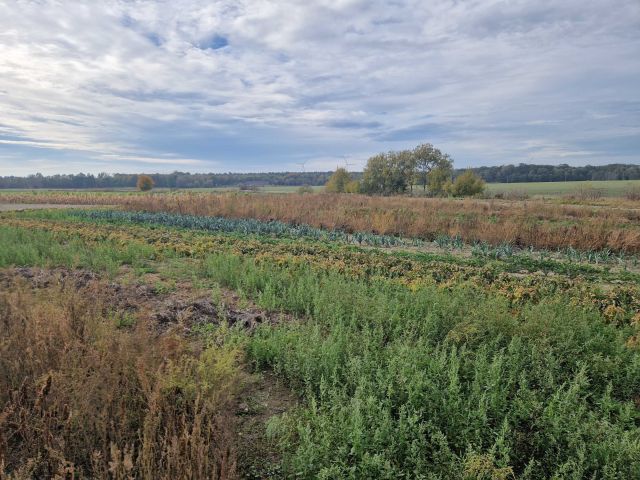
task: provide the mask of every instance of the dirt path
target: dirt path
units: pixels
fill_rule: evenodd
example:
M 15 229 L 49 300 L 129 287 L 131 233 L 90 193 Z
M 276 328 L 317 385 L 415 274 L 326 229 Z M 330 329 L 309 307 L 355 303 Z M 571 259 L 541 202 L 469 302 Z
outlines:
M 289 411 L 298 405 L 299 399 L 272 373 L 267 371 L 251 375 L 241 398 L 237 406 L 237 413 L 238 463 L 240 476 L 244 479 L 259 480 L 283 478 L 278 445 L 267 436 L 267 422 L 273 417 Z
M 196 327 L 209 324 L 218 325 L 225 322 L 231 326 L 239 326 L 250 332 L 263 323 L 274 324 L 289 318 L 283 314 L 264 311 L 245 301 L 240 306 L 240 298 L 234 293 L 227 290 L 220 290 L 220 297 L 214 301 L 210 288 L 197 288 L 189 281 L 180 282 L 167 287 L 156 274 L 148 274 L 141 279 L 133 280 L 120 276 L 119 281 L 107 282 L 95 273 L 88 270 L 63 268 L 45 269 L 37 267 L 17 267 L 0 270 L 0 286 L 10 289 L 12 283 L 20 279 L 27 282 L 34 288 L 46 288 L 53 285 L 70 286 L 89 295 L 97 291 L 108 294 L 110 301 L 109 307 L 121 313 L 135 316 L 138 321 L 149 321 L 151 326 L 160 333 L 175 327 L 184 329 L 187 333 Z

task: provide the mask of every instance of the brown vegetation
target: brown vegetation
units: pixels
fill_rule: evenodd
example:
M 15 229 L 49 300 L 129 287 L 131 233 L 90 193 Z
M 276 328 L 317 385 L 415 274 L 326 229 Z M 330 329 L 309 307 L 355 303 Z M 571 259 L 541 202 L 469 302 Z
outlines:
M 394 197 L 389 198 L 354 195 L 312 195 L 301 198 L 288 195 L 187 194 L 160 195 L 149 197 L 131 196 L 118 198 L 126 209 L 171 212 L 186 214 L 255 218 L 263 220 L 278 220 L 290 223 L 302 223 L 324 228 L 372 232 L 430 239 L 440 234 L 459 235 L 467 241 L 481 240 L 494 244 L 508 242 L 518 245 L 545 248 L 573 247 L 583 249 L 608 249 L 640 252 L 640 210 L 597 208 L 578 206 L 546 204 L 540 201 L 526 202 L 503 202 L 492 200 L 461 200 Z
M 115 309 L 110 295 L 112 291 L 89 275 L 62 282 L 43 281 L 37 288 L 14 276 L 0 277 L 0 474 L 16 478 L 200 478 L 223 479 L 236 477 L 235 440 L 232 428 L 235 394 L 239 388 L 237 363 L 239 353 L 235 347 L 195 345 L 170 330 L 160 335 L 146 324 L 131 322 L 127 312 Z
M 153 180 L 150 176 L 146 175 L 139 175 L 137 179 L 136 186 L 138 190 L 143 191 L 149 191 L 153 188 L 154 184 Z
M 640 187 L 636 187 L 628 189 L 625 193 L 624 196 L 627 200 L 633 201 L 635 202 L 640 201 Z
M 359 195 L 319 194 L 300 196 L 284 194 L 260 194 L 188 193 L 142 195 L 68 194 L 12 195 L 5 198 L 18 202 L 30 201 L 57 203 L 117 204 L 126 209 L 238 218 L 256 218 L 262 220 L 274 220 L 331 229 L 339 229 L 431 239 L 441 234 L 458 235 L 470 243 L 477 240 L 497 244 L 508 242 L 515 245 L 551 249 L 570 247 L 586 250 L 609 249 L 619 251 L 640 252 L 640 210 L 624 203 L 608 207 L 551 203 L 543 200 L 516 201 L 468 199 L 464 200 L 402 197 L 374 197 Z
M 602 199 L 604 196 L 604 190 L 591 187 L 581 187 L 575 192 L 565 196 L 569 200 L 577 200 L 581 202 L 593 202 Z

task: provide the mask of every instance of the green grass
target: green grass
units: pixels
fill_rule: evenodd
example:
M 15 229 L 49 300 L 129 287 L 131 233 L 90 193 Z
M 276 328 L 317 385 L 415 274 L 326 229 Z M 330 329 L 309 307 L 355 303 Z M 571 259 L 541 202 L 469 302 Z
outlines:
M 541 182 L 519 183 L 491 183 L 487 184 L 487 192 L 491 194 L 511 192 L 521 192 L 531 196 L 560 196 L 573 194 L 578 192 L 582 189 L 596 189 L 602 191 L 603 196 L 612 197 L 621 197 L 629 190 L 633 188 L 640 189 L 640 180 L 636 180 L 620 181 L 614 180 L 612 181 L 592 181 L 560 182 Z
M 300 478 L 385 478 L 512 478 L 511 473 L 519 478 L 636 478 L 640 473 L 640 430 L 637 426 L 640 416 L 632 401 L 640 385 L 640 355 L 624 346 L 629 330 L 606 324 L 596 312 L 572 307 L 569 299 L 558 295 L 514 315 L 507 302 L 465 287 L 444 290 L 428 286 L 412 292 L 384 281 L 370 282 L 346 279 L 340 275 L 315 272 L 307 268 L 287 269 L 246 259 L 212 256 L 205 262 L 206 274 L 227 286 L 245 292 L 265 308 L 282 309 L 309 316 L 306 322 L 262 328 L 251 339 L 249 353 L 260 368 L 271 368 L 287 379 L 306 398 L 308 406 L 272 422 L 271 430 L 287 453 L 286 470 Z
M 62 192 L 79 193 L 107 193 L 105 194 L 114 193 L 144 193 L 139 191 L 133 187 L 123 187 L 119 188 L 113 187 L 115 188 L 63 188 L 57 189 L 53 188 L 31 189 L 8 188 L 6 189 L 0 189 L 0 193 L 31 193 L 35 194 L 42 193 L 58 193 Z
M 68 221 L 129 225 L 134 224 L 188 231 L 204 230 L 216 235 L 223 234 L 249 236 L 253 234 L 262 241 L 272 241 L 275 237 L 280 244 L 289 239 L 303 239 L 315 242 L 323 240 L 322 245 L 331 245 L 335 248 L 341 248 L 343 244 L 384 247 L 399 247 L 386 250 L 390 255 L 423 262 L 438 261 L 481 268 L 489 264 L 497 266 L 497 270 L 511 272 L 532 271 L 554 272 L 573 277 L 581 275 L 587 278 L 614 280 L 617 276 L 593 265 L 618 266 L 625 270 L 629 268 L 637 271 L 638 257 L 613 253 L 609 251 L 593 252 L 583 252 L 572 249 L 556 252 L 516 249 L 507 244 L 494 247 L 480 242 L 473 246 L 470 258 L 458 254 L 466 245 L 458 237 L 438 236 L 432 244 L 421 240 L 363 233 L 348 234 L 300 226 L 294 226 L 277 222 L 263 222 L 256 220 L 230 219 L 158 213 L 128 212 L 104 209 L 96 210 L 44 210 L 21 211 L 16 217 Z M 439 251 L 425 252 L 419 250 L 431 245 L 438 246 Z
M 245 252 L 225 251 L 188 260 L 190 269 L 175 268 L 179 258 L 170 258 L 172 271 L 227 286 L 267 310 L 291 312 L 298 318 L 260 327 L 244 340 L 247 358 L 258 370 L 272 370 L 303 398 L 302 406 L 270 421 L 269 433 L 282 450 L 285 478 L 339 479 L 632 479 L 640 477 L 640 411 L 635 403 L 640 389 L 640 352 L 629 340 L 639 328 L 627 322 L 613 324 L 595 308 L 578 306 L 570 295 L 551 292 L 538 302 L 528 301 L 516 305 L 490 291 L 472 284 L 420 285 L 412 289 L 389 278 L 355 277 L 331 269 L 314 268 L 305 262 L 274 261 Z M 152 261 L 153 253 L 134 243 L 85 244 L 78 238 L 3 226 L 0 230 L 0 265 L 64 265 L 109 270 L 136 260 L 143 264 Z M 269 239 L 275 250 L 279 239 Z
M 96 271 L 103 271 L 113 277 L 121 265 L 130 265 L 137 269 L 144 269 L 149 261 L 156 257 L 156 253 L 153 248 L 145 244 L 132 242 L 125 245 L 120 245 L 105 241 L 98 245 L 90 245 L 78 237 L 69 237 L 64 242 L 51 233 L 40 230 L 30 230 L 8 227 L 0 225 L 0 268 L 11 266 L 25 266 L 87 268 Z
M 260 191 L 271 193 L 293 193 L 297 192 L 300 187 L 298 186 L 267 186 L 265 187 L 261 187 Z M 319 186 L 311 186 L 314 192 L 322 192 L 324 189 L 324 185 Z

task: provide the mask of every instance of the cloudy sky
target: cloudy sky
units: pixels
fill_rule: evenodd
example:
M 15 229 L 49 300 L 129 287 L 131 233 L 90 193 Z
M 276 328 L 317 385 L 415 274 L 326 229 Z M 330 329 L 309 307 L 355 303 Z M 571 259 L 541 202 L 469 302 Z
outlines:
M 89 0 L 0 0 L 0 175 L 75 172 L 259 171 L 302 170 L 330 169 L 347 161 L 351 169 L 360 168 L 372 153 L 430 142 L 452 155 L 458 167 L 523 162 L 585 164 L 640 161 L 640 0 L 468 0 Z

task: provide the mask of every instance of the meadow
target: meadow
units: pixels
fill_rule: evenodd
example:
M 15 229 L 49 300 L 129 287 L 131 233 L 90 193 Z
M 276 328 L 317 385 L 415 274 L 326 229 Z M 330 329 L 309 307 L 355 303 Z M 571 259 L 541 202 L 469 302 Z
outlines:
M 487 189 L 489 194 L 494 194 L 501 193 L 506 194 L 512 192 L 520 193 L 531 196 L 556 197 L 578 195 L 582 192 L 590 192 L 594 191 L 602 197 L 623 197 L 633 191 L 640 191 L 640 180 L 611 180 L 609 181 L 579 181 L 557 182 L 538 182 L 516 183 L 491 183 L 487 184 Z
M 88 205 L 85 209 L 48 209 L 0 212 L 0 478 L 122 478 L 481 479 L 640 479 L 640 226 L 638 204 L 623 198 L 549 200 L 377 198 L 356 195 L 181 192 L 146 194 L 71 192 L 9 193 L 0 196 L 0 202 Z

